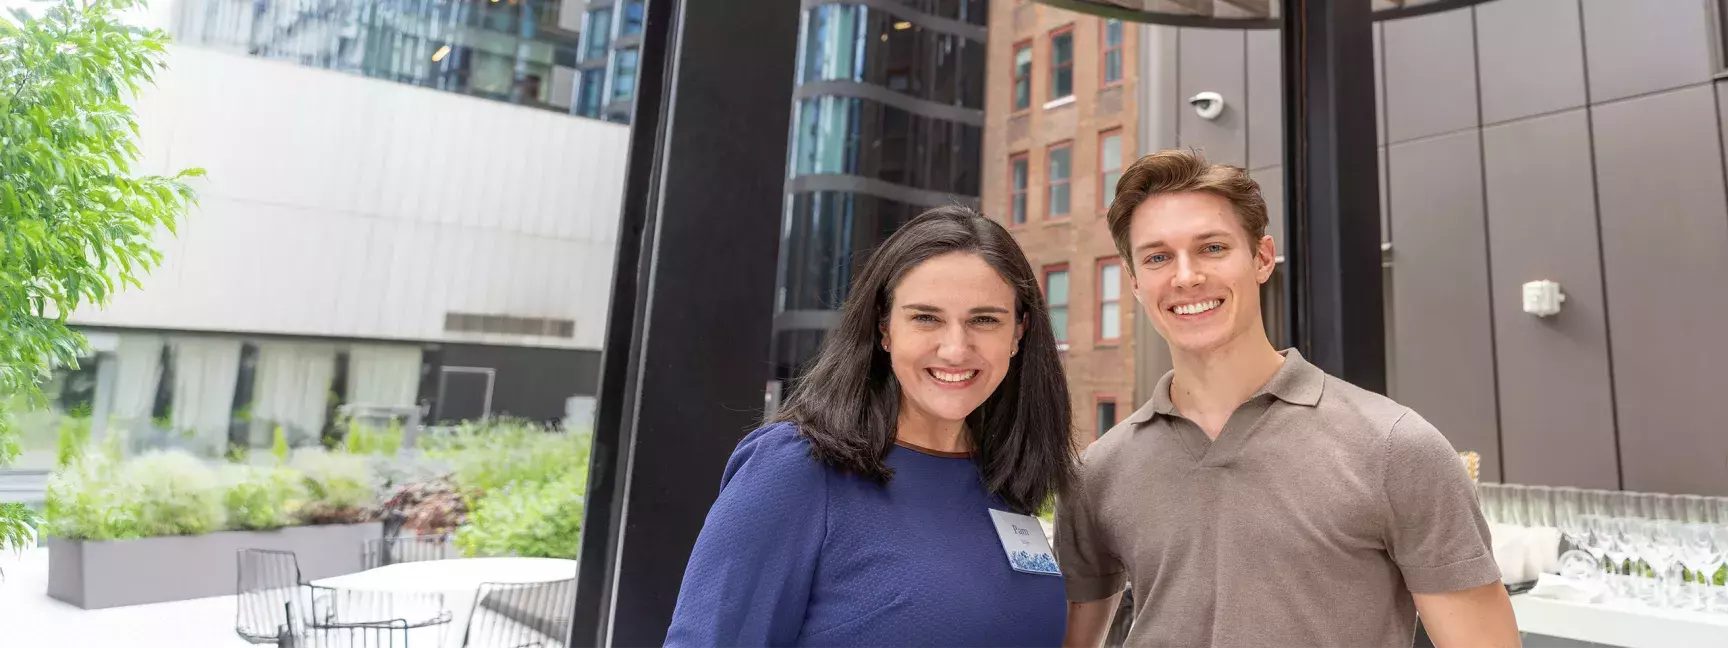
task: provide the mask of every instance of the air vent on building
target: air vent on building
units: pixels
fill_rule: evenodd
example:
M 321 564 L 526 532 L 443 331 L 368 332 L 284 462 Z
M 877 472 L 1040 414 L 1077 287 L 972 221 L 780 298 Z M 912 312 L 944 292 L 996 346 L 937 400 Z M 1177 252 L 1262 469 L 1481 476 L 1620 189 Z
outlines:
M 449 332 L 461 332 L 572 338 L 574 334 L 575 321 L 567 319 L 540 318 L 449 312 L 446 316 L 445 330 Z

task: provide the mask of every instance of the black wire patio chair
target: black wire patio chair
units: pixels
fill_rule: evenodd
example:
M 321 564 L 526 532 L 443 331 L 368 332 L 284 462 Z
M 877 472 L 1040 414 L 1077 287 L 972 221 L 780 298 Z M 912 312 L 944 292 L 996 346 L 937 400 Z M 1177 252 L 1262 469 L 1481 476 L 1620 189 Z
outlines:
M 363 543 L 362 564 L 365 570 L 400 563 L 453 559 L 459 557 L 451 542 L 452 536 L 447 534 L 411 535 L 406 536 L 390 534 L 383 538 L 367 540 Z
M 295 626 L 290 610 L 305 606 L 309 601 L 309 591 L 302 581 L 295 553 L 281 551 L 254 549 L 243 549 L 237 552 L 236 619 L 235 631 L 243 639 L 252 644 L 274 644 L 280 642 L 284 628 Z
M 405 620 L 395 619 L 387 621 L 348 623 L 331 623 L 319 625 L 307 625 L 295 630 L 284 626 L 280 644 L 282 648 L 409 648 L 410 633 L 413 629 Z M 424 641 L 420 644 L 433 643 Z
M 464 636 L 463 646 L 518 648 L 552 648 L 565 646 L 569 636 L 575 597 L 575 579 L 560 581 L 522 584 L 512 583 L 485 583 L 479 588 Z
M 352 626 L 364 629 L 377 624 L 389 624 L 400 620 L 409 631 L 444 625 L 436 634 L 441 641 L 453 618 L 453 612 L 446 607 L 444 595 L 439 593 L 397 592 L 382 592 L 333 588 L 314 585 L 307 585 L 310 595 L 310 616 L 305 618 L 305 624 L 310 630 L 329 629 L 343 630 Z

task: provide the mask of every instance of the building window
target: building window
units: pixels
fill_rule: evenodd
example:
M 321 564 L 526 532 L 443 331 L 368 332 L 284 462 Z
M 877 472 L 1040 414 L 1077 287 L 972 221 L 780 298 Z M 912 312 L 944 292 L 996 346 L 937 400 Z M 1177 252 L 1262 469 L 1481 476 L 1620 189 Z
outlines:
M 592 59 L 604 57 L 607 53 L 611 44 L 612 21 L 612 13 L 610 8 L 592 10 L 588 14 L 587 23 L 582 37 L 584 42 L 583 53 L 583 59 Z
M 1064 28 L 1051 36 L 1050 100 L 1055 100 L 1073 96 L 1073 35 L 1071 26 Z
M 1026 42 L 1016 46 L 1014 54 L 1013 87 L 1013 110 L 1017 111 L 1029 109 L 1031 102 L 1031 80 L 1033 55 L 1031 42 Z
M 593 118 L 599 117 L 604 98 L 605 69 L 590 69 L 582 72 L 575 111 L 577 115 Z
M 634 86 L 638 57 L 638 49 L 622 49 L 617 52 L 613 62 L 612 101 L 627 101 L 633 98 Z
M 1728 72 L 1728 0 L 1717 0 L 1713 4 L 1715 20 L 1717 53 L 1716 68 L 1718 72 Z
M 1046 298 L 1053 335 L 1060 348 L 1065 350 L 1068 337 L 1069 274 L 1067 266 L 1063 264 L 1045 268 L 1044 273 Z
M 1112 257 L 1098 260 L 1098 297 L 1099 301 L 1097 339 L 1098 343 L 1112 343 L 1119 342 L 1121 337 L 1121 278 L 1122 268 L 1117 258 Z
M 643 31 L 644 11 L 644 0 L 631 0 L 624 6 L 623 21 L 621 28 L 621 35 L 632 35 L 639 34 Z
M 1099 194 L 1102 209 L 1106 209 L 1114 199 L 1117 185 L 1122 173 L 1123 156 L 1122 145 L 1122 135 L 1120 130 L 1111 130 L 1100 134 L 1100 161 L 1099 165 L 1101 182 Z
M 1099 396 L 1096 401 L 1096 436 L 1100 438 L 1117 423 L 1116 404 L 1114 397 L 1108 396 Z
M 1066 216 L 1070 211 L 1071 143 L 1062 143 L 1049 148 L 1046 171 L 1048 183 L 1048 205 L 1046 217 L 1054 219 Z
M 1011 157 L 1010 164 L 1011 206 L 1011 224 L 1018 226 L 1027 222 L 1027 197 L 1029 170 L 1028 158 L 1024 153 Z
M 1103 49 L 1102 64 L 1103 84 L 1107 86 L 1122 82 L 1123 76 L 1123 24 L 1121 20 L 1111 19 L 1105 21 L 1103 25 Z

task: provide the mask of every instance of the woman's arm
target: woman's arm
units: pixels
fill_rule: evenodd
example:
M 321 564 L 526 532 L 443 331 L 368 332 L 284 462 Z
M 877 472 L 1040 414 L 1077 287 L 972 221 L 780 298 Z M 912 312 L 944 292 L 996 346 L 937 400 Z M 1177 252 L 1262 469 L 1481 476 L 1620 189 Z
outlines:
M 826 530 L 826 468 L 810 456 L 808 443 L 787 423 L 756 430 L 740 444 L 727 465 L 720 495 L 712 507 L 691 554 L 665 646 L 767 646 L 793 644 L 801 632 L 815 567 Z

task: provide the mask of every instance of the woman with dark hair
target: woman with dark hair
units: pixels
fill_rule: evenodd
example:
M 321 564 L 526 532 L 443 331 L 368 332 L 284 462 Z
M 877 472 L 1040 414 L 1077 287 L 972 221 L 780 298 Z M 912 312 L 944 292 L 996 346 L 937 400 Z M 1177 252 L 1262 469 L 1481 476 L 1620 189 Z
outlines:
M 1057 646 L 1065 631 L 1065 591 L 1034 513 L 1069 484 L 1073 459 L 1069 395 L 1038 282 L 1020 247 L 1001 226 L 964 207 L 941 207 L 921 214 L 888 239 L 863 268 L 819 356 L 773 422 L 743 439 L 725 469 L 721 493 L 710 511 L 689 562 L 666 643 L 675 646 L 850 645 Z

